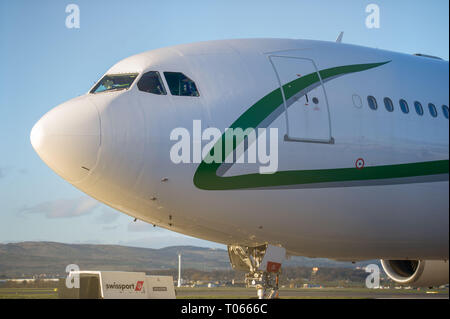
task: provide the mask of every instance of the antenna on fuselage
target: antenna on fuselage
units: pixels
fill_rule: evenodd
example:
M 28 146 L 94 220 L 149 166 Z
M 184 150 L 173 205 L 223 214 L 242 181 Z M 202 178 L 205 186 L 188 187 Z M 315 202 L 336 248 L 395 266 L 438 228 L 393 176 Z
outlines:
M 336 40 L 336 43 L 342 43 L 342 39 L 344 34 L 343 30 L 338 36 Z

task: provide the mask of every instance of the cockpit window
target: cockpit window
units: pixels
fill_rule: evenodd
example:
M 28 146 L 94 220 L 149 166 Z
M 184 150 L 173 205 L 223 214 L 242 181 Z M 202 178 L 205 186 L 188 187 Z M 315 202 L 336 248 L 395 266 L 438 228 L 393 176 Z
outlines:
M 194 81 L 193 81 L 182 73 L 178 72 L 164 72 L 165 77 L 170 90 L 171 94 L 177 96 L 193 96 L 198 97 L 199 93 L 196 86 Z
M 138 80 L 137 86 L 140 91 L 151 93 L 159 95 L 165 95 L 167 94 L 158 71 L 151 71 L 144 74 L 143 74 L 139 81 Z
M 105 75 L 89 93 L 99 93 L 109 91 L 115 91 L 119 90 L 128 89 L 132 84 L 138 75 L 138 73 L 132 73 L 128 74 L 113 74 Z

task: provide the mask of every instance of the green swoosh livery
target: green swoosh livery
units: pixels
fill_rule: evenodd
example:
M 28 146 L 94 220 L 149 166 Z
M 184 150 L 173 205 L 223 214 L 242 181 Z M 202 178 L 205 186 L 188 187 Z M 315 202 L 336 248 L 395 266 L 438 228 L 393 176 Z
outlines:
M 234 148 L 226 153 L 224 148 L 226 131 L 213 148 L 222 146 L 222 163 L 212 162 L 210 153 L 199 165 L 194 175 L 193 182 L 197 188 L 205 190 L 232 190 L 243 189 L 292 187 L 294 185 L 303 185 L 303 187 L 314 187 L 314 184 L 376 180 L 426 176 L 432 175 L 449 174 L 449 161 L 445 160 L 425 162 L 367 167 L 363 169 L 347 168 L 308 170 L 297 170 L 281 171 L 271 174 L 261 174 L 255 173 L 236 176 L 222 177 L 217 175 L 217 171 L 229 154 L 237 147 L 239 142 L 234 144 Z M 281 90 L 277 88 L 259 100 L 240 116 L 229 128 L 240 128 L 244 131 L 248 128 L 256 128 L 273 112 L 283 104 Z M 325 82 L 339 76 L 375 68 L 390 62 L 390 61 L 379 63 L 348 65 L 330 68 L 319 71 L 321 79 Z M 319 83 L 320 79 L 317 73 L 313 72 L 283 85 L 283 91 L 287 100 L 301 91 Z

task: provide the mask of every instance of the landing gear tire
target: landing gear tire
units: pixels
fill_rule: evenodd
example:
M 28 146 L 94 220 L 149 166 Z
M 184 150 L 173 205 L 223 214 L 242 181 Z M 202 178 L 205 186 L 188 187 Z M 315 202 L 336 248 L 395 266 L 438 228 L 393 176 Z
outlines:
M 238 245 L 228 245 L 228 251 L 231 264 L 234 270 L 246 271 L 245 281 L 247 287 L 253 287 L 257 289 L 257 295 L 259 299 L 273 299 L 279 297 L 279 290 L 278 286 L 279 282 L 279 277 L 281 273 L 281 263 L 285 260 L 286 252 L 284 248 L 270 245 L 264 245 L 255 247 L 251 247 Z
M 250 278 L 252 274 L 246 274 L 246 283 L 247 287 L 255 287 L 257 290 L 257 295 L 258 299 L 277 299 L 279 296 L 279 289 L 278 285 L 280 272 L 275 274 L 267 272 L 261 272 L 257 274 L 259 278 L 262 278 L 261 282 L 257 284 L 254 279 Z

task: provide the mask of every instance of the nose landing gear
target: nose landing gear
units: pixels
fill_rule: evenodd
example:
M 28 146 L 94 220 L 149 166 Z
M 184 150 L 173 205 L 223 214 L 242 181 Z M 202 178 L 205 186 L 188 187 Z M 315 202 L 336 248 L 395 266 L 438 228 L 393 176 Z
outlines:
M 258 299 L 275 299 L 279 297 L 278 288 L 279 276 L 281 272 L 276 273 L 272 273 L 265 271 L 260 271 L 258 272 L 250 273 L 246 275 L 246 281 L 247 287 L 253 287 L 257 289 L 257 293 Z
M 248 287 L 253 287 L 257 289 L 257 294 L 259 299 L 269 299 L 278 298 L 278 290 L 279 276 L 281 273 L 281 265 L 286 257 L 286 252 L 284 248 L 267 244 L 255 247 L 251 247 L 238 245 L 229 245 L 228 250 L 231 266 L 232 264 L 233 269 L 247 272 L 245 278 L 247 288 Z

